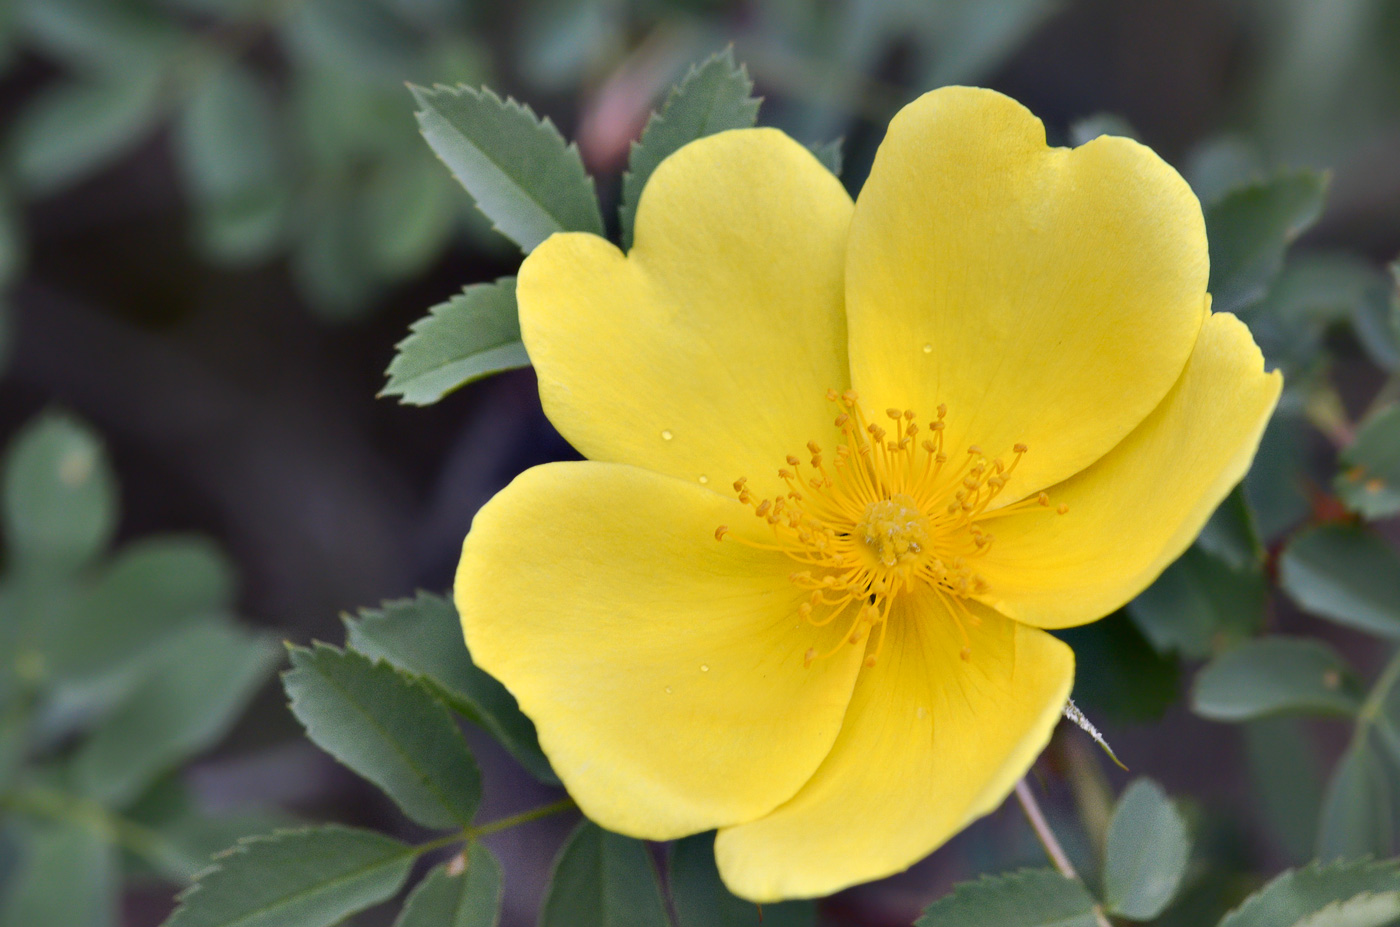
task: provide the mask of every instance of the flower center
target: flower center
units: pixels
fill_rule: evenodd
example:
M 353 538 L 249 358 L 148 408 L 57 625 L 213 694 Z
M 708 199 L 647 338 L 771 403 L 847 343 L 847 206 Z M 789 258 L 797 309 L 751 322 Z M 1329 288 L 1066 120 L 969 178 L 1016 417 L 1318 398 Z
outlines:
M 889 498 L 868 504 L 863 517 L 856 527 L 856 533 L 864 542 L 864 552 L 873 559 L 872 566 L 890 568 L 919 561 L 929 546 L 929 521 L 915 499 L 903 493 L 898 493 Z
M 793 455 L 777 473 L 789 490 L 771 498 L 757 498 L 742 477 L 733 484 L 738 497 L 772 528 L 772 544 L 734 538 L 751 547 L 782 552 L 804 567 L 790 574 L 791 582 L 811 592 L 798 609 L 801 618 L 817 628 L 844 621 L 847 630 L 841 642 L 859 646 L 871 631 L 879 634 L 867 650 L 866 665 L 873 666 L 882 647 L 893 600 L 915 589 L 930 590 L 945 602 L 963 640 L 962 659 L 971 658 L 967 626 L 981 623 L 963 600 L 990 588 L 974 567 L 995 541 L 986 523 L 1011 512 L 1051 505 L 1046 493 L 989 511 L 990 504 L 1002 493 L 1027 447 L 1021 443 L 1012 447 L 1009 464 L 973 445 L 953 460 L 944 448 L 946 406 L 940 405 L 924 439 L 914 410 L 886 409 L 889 428 L 868 420 L 854 392 L 831 392 L 826 397 L 841 409 L 833 422 L 841 435 L 829 464 L 816 440 L 808 443 L 810 471 Z M 823 655 L 809 648 L 805 663 L 835 653 L 841 643 Z M 722 541 L 730 529 L 720 525 L 715 536 Z M 1054 510 L 1063 515 L 1068 506 L 1060 505 Z

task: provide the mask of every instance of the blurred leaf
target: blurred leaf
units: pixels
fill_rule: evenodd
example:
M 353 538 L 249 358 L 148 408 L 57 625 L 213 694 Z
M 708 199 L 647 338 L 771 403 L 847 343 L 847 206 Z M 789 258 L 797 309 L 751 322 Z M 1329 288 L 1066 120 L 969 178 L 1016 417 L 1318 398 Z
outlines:
M 1335 478 L 1334 488 L 1347 506 L 1369 520 L 1387 518 L 1400 513 L 1400 403 L 1391 403 L 1367 417 L 1358 430 L 1355 441 L 1340 453 L 1340 463 L 1343 469 Z M 1400 604 L 1396 604 L 1395 614 L 1400 617 Z
M 1400 638 L 1400 559 L 1390 545 L 1364 527 L 1344 525 L 1325 525 L 1300 533 L 1289 544 L 1280 558 L 1280 584 L 1303 609 L 1343 625 L 1390 638 Z
M 756 927 L 761 921 L 762 927 L 813 927 L 817 910 L 812 902 L 801 901 L 759 906 L 733 896 L 724 885 L 719 876 L 714 855 L 714 834 L 706 833 L 685 838 L 673 844 L 669 867 L 669 885 L 679 927 Z
M 1363 738 L 1358 737 L 1343 755 L 1329 781 L 1321 811 L 1317 842 L 1317 858 L 1323 862 L 1367 856 L 1388 857 L 1392 852 L 1392 804 L 1389 780 L 1379 760 Z
M 117 518 L 117 489 L 101 444 L 91 429 L 64 414 L 49 412 L 27 425 L 13 441 L 6 456 L 4 475 L 4 538 L 11 568 L 49 573 L 78 569 L 108 546 Z
M 416 854 L 414 848 L 374 832 L 336 826 L 291 830 L 243 841 L 220 857 L 217 867 L 206 871 L 192 887 L 179 896 L 180 905 L 163 927 L 331 927 L 353 913 L 379 903 L 394 895 L 406 880 Z
M 396 346 L 396 354 L 387 371 L 388 381 L 381 395 L 400 396 L 403 404 L 430 405 L 471 381 L 503 370 L 529 366 L 529 358 L 520 340 L 515 277 L 502 277 L 493 283 L 468 286 L 458 295 L 432 308 L 429 314 L 411 326 L 410 335 Z
M 930 905 L 914 927 L 1095 927 L 1094 900 L 1080 881 L 1068 879 L 1052 869 L 1039 869 L 994 876 L 983 876 L 980 880 L 960 883 L 954 887 L 953 892 Z
M 1400 873 L 1395 862 L 1354 861 L 1329 865 L 1315 864 L 1302 869 L 1286 871 L 1249 898 L 1221 922 L 1219 927 L 1331 927 L 1334 923 L 1339 927 L 1382 927 L 1394 919 L 1395 914 L 1376 920 L 1311 920 L 1320 912 L 1332 905 L 1363 897 L 1380 898 L 1390 896 L 1393 901 L 1400 901 Z
M 15 119 L 9 141 L 16 177 L 21 188 L 31 196 L 50 194 L 92 172 L 124 153 L 145 135 L 158 115 L 159 73 L 148 69 L 135 69 L 95 80 L 72 80 L 55 84 L 34 95 Z
M 840 179 L 843 165 L 843 154 L 844 138 L 839 138 L 825 143 L 810 145 L 809 148 L 817 159 L 835 176 Z
M 1283 255 L 1289 244 L 1318 218 L 1322 209 L 1327 186 L 1327 175 L 1309 171 L 1279 174 L 1269 180 L 1230 191 L 1206 209 L 1211 272 L 1209 288 L 1213 296 L 1213 311 L 1234 313 L 1262 299 L 1282 265 Z
M 1157 653 L 1125 612 L 1121 611 L 1086 626 L 1055 631 L 1055 635 L 1071 646 L 1078 657 L 1073 697 L 1089 715 L 1120 720 L 1142 721 L 1160 717 L 1177 698 L 1180 672 L 1177 660 Z
M 1314 365 L 1322 348 L 1323 337 L 1331 326 L 1350 321 L 1363 347 L 1381 367 L 1392 370 L 1399 361 L 1394 338 L 1387 326 L 1388 294 L 1385 277 L 1369 263 L 1344 253 L 1305 253 L 1291 257 L 1274 282 L 1266 298 L 1250 307 L 1244 316 L 1267 358 L 1287 371 L 1302 371 Z
M 1220 721 L 1244 721 L 1279 713 L 1313 713 L 1352 716 L 1360 708 L 1360 699 L 1354 675 L 1343 659 L 1326 644 L 1313 639 L 1268 637 L 1246 643 L 1214 659 L 1196 677 L 1192 700 L 1193 710 L 1201 716 Z
M 395 927 L 496 927 L 500 917 L 503 877 L 500 865 L 486 846 L 473 842 L 464 851 L 467 866 L 465 873 L 451 873 L 451 861 L 435 867 L 419 884 L 409 896 Z
M 536 779 L 557 786 L 558 780 L 540 749 L 533 723 L 520 711 L 513 696 L 498 681 L 474 665 L 464 643 L 459 617 L 451 600 L 421 592 L 414 598 L 384 602 L 379 610 L 361 609 L 358 620 L 346 618 L 347 645 L 373 659 L 381 659 L 424 680 L 448 705 L 485 729 L 509 750 Z
M 540 914 L 539 927 L 669 927 L 669 921 L 649 852 L 644 843 L 606 831 L 589 821 L 584 821 L 573 832 L 557 858 Z
M 1069 129 L 1069 139 L 1072 146 L 1078 147 L 1100 136 L 1116 136 L 1137 140 L 1139 136 L 1133 127 L 1121 116 L 1110 113 L 1097 113 L 1072 123 Z
M 1284 850 L 1295 860 L 1300 862 L 1312 859 L 1316 840 L 1318 811 L 1323 801 L 1323 779 L 1317 750 L 1308 737 L 1308 731 L 1300 719 L 1277 716 L 1249 722 L 1244 725 L 1245 745 L 1252 786 L 1251 795 L 1259 802 L 1265 821 Z
M 388 280 L 404 278 L 420 271 L 441 252 L 452 229 L 456 215 L 453 191 L 438 165 L 426 156 L 385 161 L 370 177 L 361 194 L 359 206 L 360 232 L 365 242 L 365 251 L 376 276 Z
M 102 570 L 61 619 L 53 615 L 41 629 L 46 658 L 53 673 L 62 677 L 84 679 L 132 658 L 172 630 L 195 619 L 221 614 L 230 608 L 234 590 L 233 568 L 214 543 L 196 536 L 153 536 L 126 545 Z
M 1296 524 L 1309 513 L 1310 507 L 1305 488 L 1308 482 L 1307 461 L 1314 432 L 1297 409 L 1284 408 L 1283 402 L 1267 426 L 1253 464 L 1243 483 L 1244 494 L 1255 514 L 1259 536 L 1266 542 L 1271 541 Z M 1289 398 L 1285 390 L 1285 402 Z
M 357 81 L 372 81 L 400 85 L 407 80 L 422 80 L 426 78 L 419 41 L 411 27 L 395 14 L 392 8 L 379 0 L 359 0 L 350 4 L 339 0 L 300 0 L 290 11 L 284 32 L 294 50 L 320 64 L 334 68 L 342 77 Z
M 622 249 L 631 249 L 637 207 L 647 182 L 659 164 L 668 156 L 691 141 L 729 129 L 752 127 L 756 122 L 760 101 L 751 95 L 753 83 L 743 66 L 735 64 L 731 49 L 727 48 L 688 71 L 684 79 L 671 90 L 664 105 L 648 119 L 639 141 L 631 146 L 627 171 L 623 174 L 620 213 Z
M 363 655 L 317 643 L 313 649 L 291 648 L 292 668 L 283 677 L 292 710 L 313 742 L 386 792 L 411 819 L 429 828 L 463 827 L 471 824 L 481 797 L 480 774 L 473 757 L 446 708 L 421 683 L 385 663 L 373 663 Z
M 123 817 L 149 831 L 159 841 L 158 850 L 143 857 L 129 856 L 123 861 L 136 875 L 141 872 L 140 866 L 153 867 L 155 873 L 176 884 L 185 884 L 210 866 L 213 857 L 242 839 L 297 825 L 292 817 L 279 811 L 253 806 L 217 811 L 205 810 L 179 770 L 158 781 L 134 802 L 122 811 Z
M 1108 834 L 1104 874 L 1104 898 L 1108 911 L 1135 920 L 1150 920 L 1162 912 L 1175 896 L 1189 860 L 1191 842 L 1185 822 L 1157 783 L 1147 779 L 1137 779 L 1124 793 L 1116 806 Z
M 1059 8 L 1052 0 L 1005 0 L 991 4 L 970 0 L 961 2 L 930 4 L 917 2 L 909 5 L 916 11 L 933 16 L 930 26 L 920 30 L 926 40 L 927 57 L 924 72 L 914 86 L 931 88 L 955 83 L 968 84 L 986 83 L 993 75 L 994 69 L 1013 53 L 1035 28 Z
M 1264 559 L 1264 550 L 1257 533 L 1254 514 L 1241 487 L 1237 487 L 1226 498 L 1212 515 L 1197 540 L 1197 545 L 1205 552 L 1219 559 L 1236 571 L 1259 567 Z
M 17 873 L 0 887 L 0 927 L 115 927 L 118 923 L 119 875 L 115 853 L 110 847 L 106 836 L 90 828 L 69 824 L 37 826 L 22 844 L 20 865 Z
M 1234 135 L 1221 135 L 1204 140 L 1188 153 L 1183 173 L 1202 204 L 1210 204 L 1233 189 L 1261 182 L 1266 172 L 1256 145 L 1245 138 Z
M 21 215 L 6 186 L 0 183 L 0 288 L 6 287 L 17 279 L 25 258 L 26 247 Z
M 201 240 L 207 253 L 216 259 L 238 262 L 264 258 L 274 249 L 283 230 L 289 199 L 277 137 L 278 125 L 270 96 L 255 76 L 241 66 L 231 65 L 206 78 L 189 97 L 175 118 L 174 133 L 175 149 L 188 189 L 196 203 L 200 221 Z
M 1238 570 L 1193 546 L 1160 576 L 1155 582 L 1128 605 L 1127 610 L 1136 625 L 1159 652 L 1177 652 L 1189 658 L 1202 659 L 1252 636 L 1262 625 L 1268 585 L 1261 571 L 1255 570 Z
M 301 238 L 292 254 L 292 268 L 296 282 L 312 308 L 323 319 L 330 322 L 345 322 L 363 317 L 377 295 L 377 286 L 356 221 L 355 204 L 348 189 L 330 188 L 322 190 L 315 203 L 310 205 L 306 224 L 301 230 Z
M 498 229 L 528 253 L 555 231 L 579 231 L 604 234 L 592 179 L 586 174 L 576 146 L 567 144 L 549 119 L 539 119 L 528 106 L 500 98 L 488 89 L 410 87 L 419 107 L 417 115 L 422 134 L 435 152 Z
M 204 622 L 190 627 L 161 645 L 161 652 L 151 663 L 147 677 L 79 749 L 72 766 L 76 783 L 82 792 L 110 806 L 123 807 L 140 794 L 163 773 L 221 740 L 281 656 L 274 644 L 226 624 Z
M 15 0 L 19 17 L 30 41 L 78 70 L 121 71 L 134 61 L 152 62 L 175 53 L 183 40 L 180 31 L 173 21 L 148 4 L 105 0 Z

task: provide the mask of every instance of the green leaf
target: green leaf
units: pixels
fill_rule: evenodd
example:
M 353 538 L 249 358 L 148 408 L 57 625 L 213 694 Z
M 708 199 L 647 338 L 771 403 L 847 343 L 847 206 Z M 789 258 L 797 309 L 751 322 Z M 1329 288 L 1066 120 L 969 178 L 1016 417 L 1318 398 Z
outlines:
M 1277 410 L 1265 429 L 1254 464 L 1246 475 L 1243 485 L 1244 493 L 1255 516 L 1260 538 L 1272 542 L 1310 513 L 1310 504 L 1305 488 L 1314 481 L 1309 473 L 1315 429 L 1307 422 L 1296 406 Z
M 718 873 L 714 853 L 714 833 L 691 836 L 676 842 L 673 846 L 669 864 L 669 884 L 679 927 L 755 927 L 761 919 L 762 927 L 810 927 L 815 923 L 816 909 L 812 902 L 789 902 L 759 907 L 732 895 L 724 885 Z
M 1351 716 L 1360 708 L 1360 699 L 1354 675 L 1343 659 L 1327 645 L 1317 640 L 1297 638 L 1269 637 L 1247 643 L 1216 658 L 1197 675 L 1192 696 L 1192 710 L 1204 717 L 1221 721 L 1244 721 L 1279 713 L 1312 713 Z
M 1302 862 L 1313 858 L 1316 840 L 1318 810 L 1323 804 L 1323 779 L 1320 759 L 1304 721 L 1298 718 L 1277 716 L 1246 723 L 1243 732 L 1253 797 L 1278 845 L 1293 861 Z
M 198 207 L 200 237 L 206 252 L 216 259 L 237 262 L 265 257 L 276 247 L 285 223 L 290 202 L 278 140 L 277 117 L 269 94 L 254 75 L 234 64 L 205 79 L 185 101 L 174 122 L 174 142 L 187 189 Z
M 644 843 L 603 830 L 591 822 L 584 821 L 571 835 L 557 858 L 541 912 L 539 927 L 670 927 L 650 853 Z
M 1392 896 L 1400 902 L 1400 872 L 1395 861 L 1376 862 L 1357 861 L 1327 865 L 1315 864 L 1302 869 L 1286 871 L 1249 898 L 1221 921 L 1219 927 L 1382 927 L 1393 919 L 1395 915 L 1379 920 L 1330 921 L 1316 918 L 1323 910 L 1369 896 Z
M 629 156 L 628 171 L 624 174 L 619 212 L 623 249 L 631 249 L 637 207 L 650 176 L 664 159 L 691 141 L 726 130 L 752 127 L 756 122 L 760 101 L 751 95 L 753 84 L 743 66 L 735 64 L 731 49 L 727 48 L 690 70 L 680 84 L 673 88 L 661 110 L 651 115 L 638 142 L 633 143 Z
M 64 81 L 33 95 L 25 109 L 16 117 L 10 137 L 11 154 L 19 184 L 30 195 L 50 194 L 94 171 L 127 151 L 149 130 L 158 114 L 159 73 L 145 67 L 103 76 L 101 80 Z
M 482 727 L 511 752 L 533 776 L 546 784 L 558 785 L 558 781 L 539 746 L 534 724 L 520 711 L 514 698 L 496 679 L 475 666 L 465 646 L 458 615 L 452 601 L 420 591 L 416 598 L 384 602 L 379 610 L 362 609 L 358 620 L 346 618 L 347 645 L 373 659 L 381 659 L 422 679 L 452 708 Z
M 1078 659 L 1073 696 L 1085 712 L 1093 717 L 1140 721 L 1158 718 L 1178 699 L 1180 675 L 1179 662 L 1174 658 L 1158 654 L 1124 610 L 1085 626 L 1055 631 L 1055 635 L 1073 648 Z
M 587 175 L 575 145 L 568 145 L 549 119 L 539 119 L 528 106 L 500 98 L 488 89 L 438 86 L 433 88 L 410 87 L 419 106 L 418 121 L 424 138 L 498 229 L 528 253 L 556 231 L 581 231 L 602 235 L 603 227 L 592 180 Z
M 147 538 L 123 547 L 63 616 L 50 616 L 42 631 L 46 659 L 53 674 L 70 679 L 83 679 L 131 659 L 176 628 L 197 619 L 227 613 L 234 594 L 233 568 L 216 545 L 202 537 L 173 535 Z
M 501 866 L 486 846 L 474 842 L 465 849 L 466 868 L 464 873 L 454 870 L 452 860 L 433 869 L 414 890 L 407 900 L 395 927 L 495 927 L 499 921 L 503 881 Z
M 85 565 L 107 546 L 114 530 L 117 516 L 117 489 L 100 441 L 90 429 L 64 414 L 50 412 L 25 427 L 10 447 L 4 467 L 4 539 L 11 568 L 51 573 L 75 570 Z
M 843 168 L 843 154 L 844 138 L 838 138 L 828 142 L 811 145 L 809 148 L 818 161 L 839 179 Z
M 956 885 L 952 893 L 937 901 L 925 910 L 915 927 L 1095 927 L 1094 900 L 1080 881 L 1068 879 L 1053 870 L 1041 869 L 991 876 Z
M 1262 572 L 1250 569 L 1237 570 L 1194 546 L 1164 572 L 1152 585 L 1129 604 L 1127 610 L 1137 626 L 1159 652 L 1177 652 L 1189 658 L 1204 658 L 1252 636 L 1262 624 L 1268 586 Z
M 492 283 L 467 286 L 462 293 L 435 307 L 411 327 L 411 334 L 397 345 L 395 357 L 387 370 L 388 382 L 381 395 L 398 395 L 403 403 L 423 406 L 435 403 L 454 390 L 474 380 L 504 370 L 530 365 L 520 337 L 514 277 L 503 277 Z
M 1303 609 L 1343 625 L 1390 638 L 1400 638 L 1400 558 L 1386 542 L 1361 526 L 1326 525 L 1299 534 L 1286 548 L 1280 560 L 1280 584 Z
M 469 826 L 482 796 L 480 774 L 471 753 L 446 708 L 419 682 L 385 663 L 373 663 L 363 655 L 317 643 L 313 649 L 291 648 L 292 668 L 282 677 L 294 712 L 313 742 L 386 792 L 410 818 L 427 827 L 445 828 Z
M 1105 901 L 1110 912 L 1135 920 L 1150 920 L 1162 912 L 1175 896 L 1189 860 L 1190 840 L 1185 821 L 1157 783 L 1147 779 L 1137 779 L 1126 791 L 1117 804 L 1108 832 L 1104 876 Z
M 1343 469 L 1334 480 L 1334 488 L 1347 506 L 1365 518 L 1373 520 L 1387 518 L 1400 513 L 1400 403 L 1391 403 L 1366 418 L 1357 433 L 1355 441 L 1340 454 L 1340 463 Z
M 78 789 L 109 806 L 123 807 L 140 794 L 163 773 L 221 740 L 281 656 L 276 645 L 224 623 L 204 622 L 191 627 L 164 643 L 143 681 L 76 753 L 73 770 Z
M 1265 551 L 1258 535 L 1254 513 L 1242 488 L 1237 487 L 1215 511 L 1197 540 L 1197 545 L 1205 552 L 1219 559 L 1235 570 L 1245 570 L 1258 567 L 1263 563 Z
M 1388 777 L 1378 758 L 1363 738 L 1358 738 L 1343 755 L 1329 781 L 1322 806 L 1317 839 L 1317 858 L 1323 862 L 1366 856 L 1390 857 L 1393 847 L 1391 790 Z
M 1289 244 L 1318 218 L 1322 210 L 1328 182 L 1325 174 L 1309 171 L 1280 174 L 1271 179 L 1232 190 L 1205 210 L 1210 254 L 1210 285 L 1214 311 L 1235 312 L 1254 304 L 1263 298 L 1282 265 L 1283 255 Z
M 120 882 L 117 859 L 105 836 L 90 828 L 72 824 L 37 827 L 21 845 L 21 857 L 18 870 L 0 886 L 0 927 L 38 927 L 42 925 L 69 927 L 113 927 L 117 926 Z
M 1329 328 L 1349 321 L 1363 347 L 1380 366 L 1392 370 L 1397 362 L 1395 340 L 1386 323 L 1389 293 L 1386 278 L 1367 262 L 1345 253 L 1305 253 L 1292 257 L 1275 280 L 1266 298 L 1248 310 L 1247 318 L 1253 334 L 1269 360 L 1287 370 L 1304 371 L 1314 365 L 1323 348 L 1323 339 Z
M 379 903 L 394 895 L 406 880 L 416 854 L 414 848 L 374 832 L 336 826 L 281 832 L 244 841 L 219 857 L 217 867 L 207 870 L 190 889 L 179 895 L 180 906 L 162 927 L 331 927 L 349 915 Z

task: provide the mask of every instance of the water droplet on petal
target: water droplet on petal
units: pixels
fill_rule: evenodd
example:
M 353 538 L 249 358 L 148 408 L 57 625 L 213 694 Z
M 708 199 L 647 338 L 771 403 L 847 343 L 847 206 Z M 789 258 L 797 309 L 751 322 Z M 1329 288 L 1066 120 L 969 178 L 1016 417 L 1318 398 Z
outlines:
M 916 709 L 916 716 L 921 720 L 927 718 L 928 714 L 927 708 L 921 706 Z
M 700 671 L 703 673 L 709 673 L 710 667 L 706 664 L 700 664 Z
M 668 441 L 672 440 L 674 436 L 670 430 L 664 430 L 660 433 L 663 440 Z
M 665 689 L 665 693 L 669 695 L 673 693 L 672 687 L 666 685 Z
M 703 485 L 704 484 L 708 484 L 709 480 L 708 476 L 702 474 L 698 478 L 698 482 Z
M 933 345 L 930 343 L 926 343 L 922 349 L 924 354 L 931 354 L 933 350 Z

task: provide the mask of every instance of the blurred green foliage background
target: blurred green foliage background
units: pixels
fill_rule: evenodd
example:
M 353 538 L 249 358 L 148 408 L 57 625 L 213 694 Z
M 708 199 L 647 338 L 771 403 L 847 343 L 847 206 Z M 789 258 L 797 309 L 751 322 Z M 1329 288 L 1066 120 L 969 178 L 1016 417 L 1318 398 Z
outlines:
M 528 102 L 574 139 L 612 217 L 630 144 L 666 90 L 691 63 L 732 44 L 764 97 L 761 120 L 811 145 L 844 138 L 844 180 L 854 192 L 891 115 L 918 92 L 951 82 L 1002 89 L 1045 119 L 1053 142 L 1132 133 L 1180 168 L 1208 205 L 1285 169 L 1330 171 L 1325 209 L 1314 225 L 1306 202 L 1282 219 L 1281 236 L 1310 226 L 1279 267 L 1264 267 L 1232 297 L 1290 388 L 1249 485 L 1214 522 L 1207 538 L 1126 612 L 1070 637 L 1081 655 L 1076 697 L 1133 768 L 1184 797 L 1210 871 L 1195 870 L 1202 910 L 1216 911 L 1265 875 L 1312 857 L 1319 806 L 1369 795 L 1362 808 L 1332 810 L 1373 820 L 1400 783 L 1351 722 L 1400 627 L 1391 587 L 1365 583 L 1395 561 L 1399 499 L 1378 498 L 1357 468 L 1400 461 L 1400 335 L 1392 327 L 1393 284 L 1381 270 L 1400 253 L 1400 3 L 1395 0 L 0 0 L 0 437 L 7 446 L 0 578 L 0 786 L 26 769 L 39 785 L 24 808 L 0 803 L 0 894 L 25 880 L 73 885 L 53 910 L 0 902 L 0 925 L 40 925 L 80 910 L 91 924 L 155 925 L 169 912 L 172 889 L 238 835 L 292 815 L 411 831 L 390 804 L 305 742 L 276 686 L 262 684 L 282 658 L 270 641 L 340 640 L 338 614 L 385 599 L 445 588 L 474 509 L 526 465 L 573 455 L 541 416 L 528 370 L 474 384 L 427 410 L 376 400 L 383 374 L 410 323 L 469 284 L 513 273 L 520 252 L 489 225 L 422 141 L 405 82 L 485 85 Z M 956 878 L 1035 859 L 1024 825 L 1005 811 L 899 880 L 846 893 L 823 908 L 829 924 L 905 924 Z M 1243 709 L 1230 688 L 1230 667 L 1188 686 L 1201 663 L 1267 631 L 1303 639 L 1285 659 L 1336 673 L 1337 683 L 1310 701 Z M 1051 813 L 1086 856 L 1112 785 L 1124 781 L 1073 736 L 1051 749 Z M 530 923 L 564 825 L 552 821 L 492 838 L 507 871 L 506 926 Z M 500 815 L 555 795 L 487 737 L 468 732 L 483 769 L 487 811 Z M 1342 592 L 1369 588 L 1371 611 L 1338 604 L 1327 583 L 1357 563 Z M 1387 813 L 1365 848 L 1394 851 Z M 1309 708 L 1343 716 L 1343 722 L 1299 722 Z M 1349 507 L 1375 522 L 1365 531 L 1345 524 Z M 1249 268 L 1256 254 L 1211 254 Z

